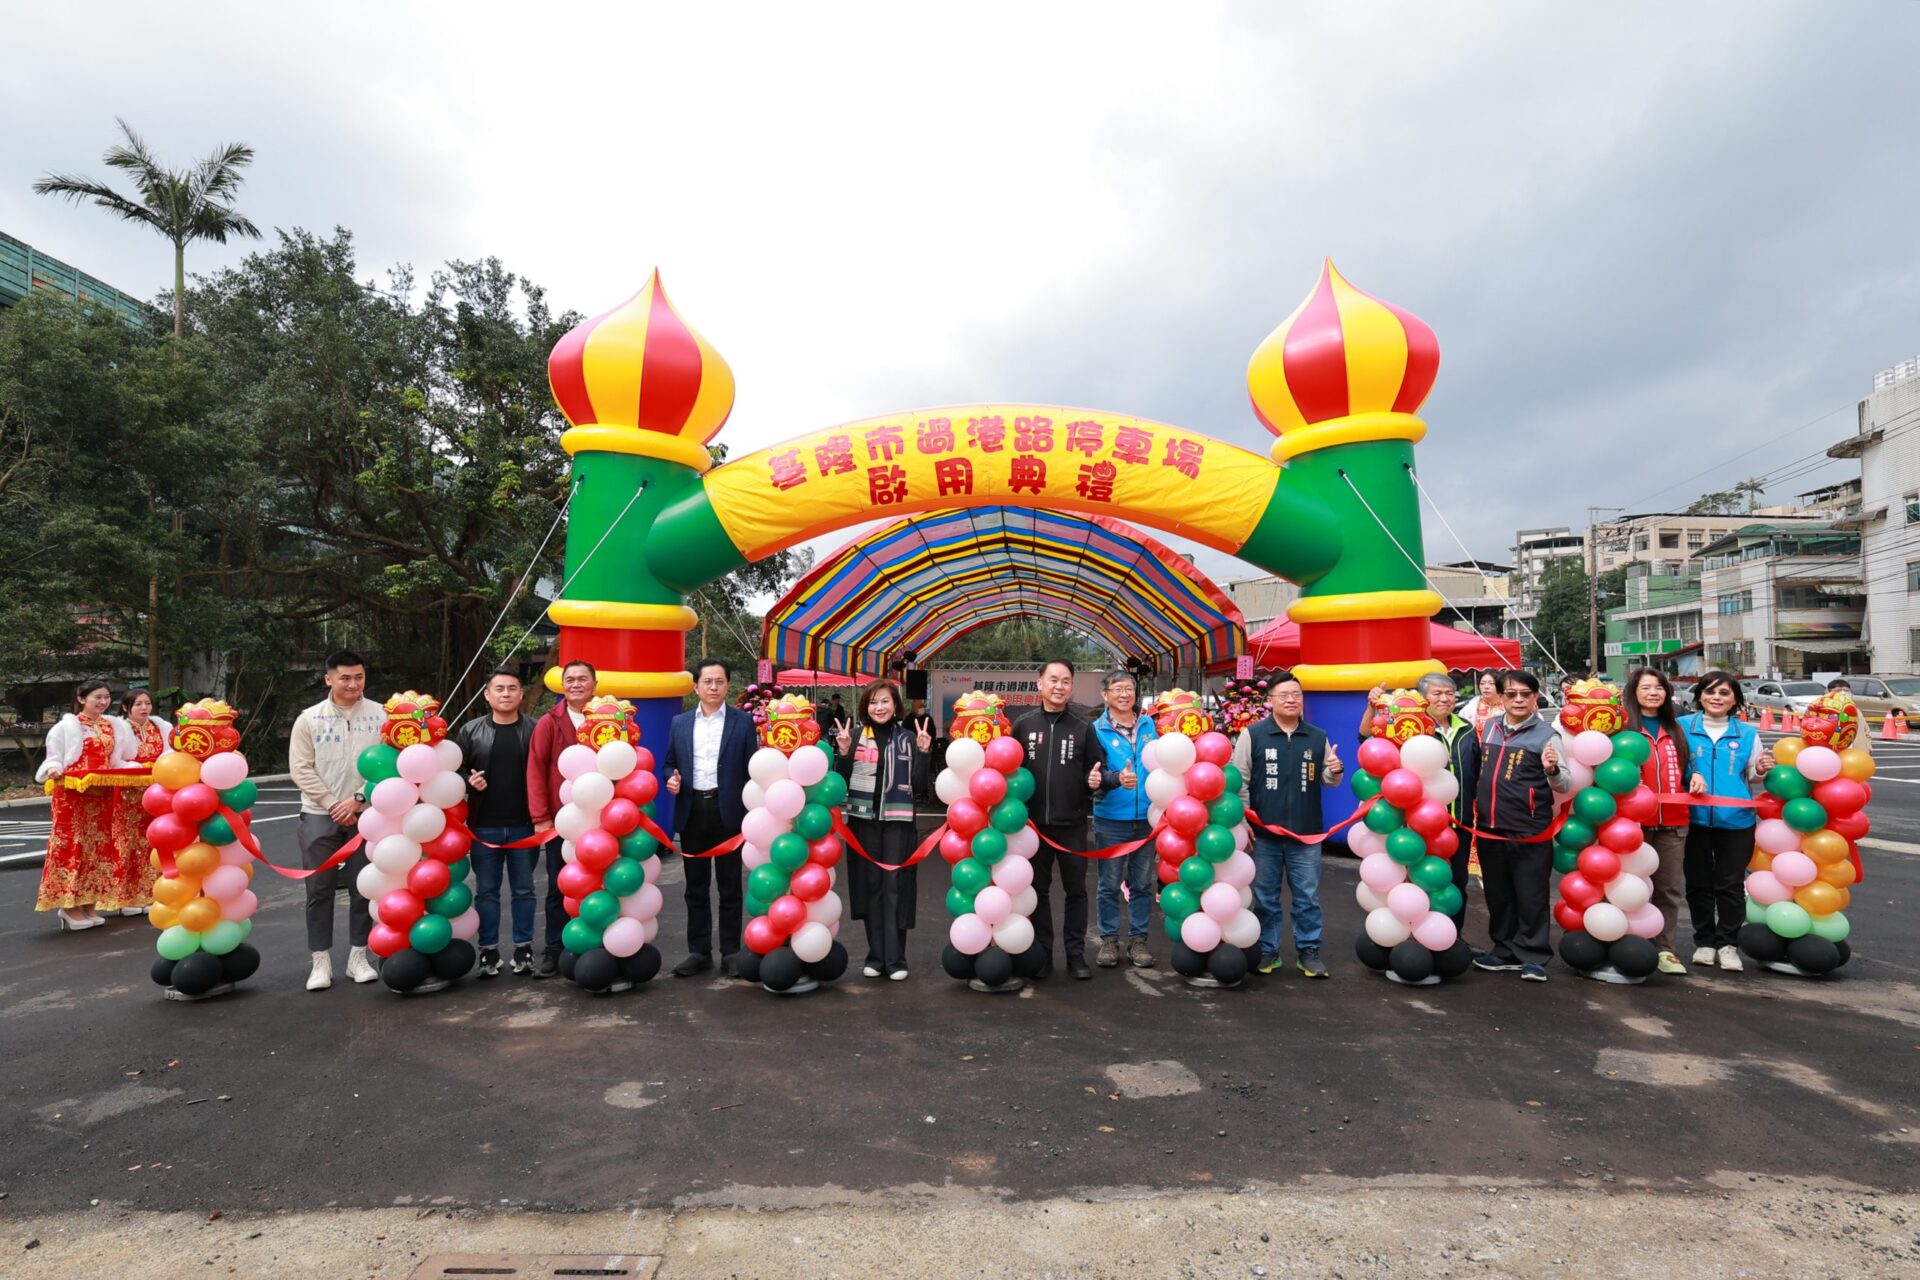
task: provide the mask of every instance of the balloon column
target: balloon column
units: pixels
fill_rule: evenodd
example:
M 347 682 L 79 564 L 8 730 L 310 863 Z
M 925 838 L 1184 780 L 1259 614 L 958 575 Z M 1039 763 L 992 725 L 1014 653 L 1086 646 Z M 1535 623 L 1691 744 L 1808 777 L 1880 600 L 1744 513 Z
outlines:
M 1171 966 L 1190 982 L 1232 986 L 1245 978 L 1250 962 L 1245 950 L 1258 944 L 1260 925 L 1251 909 L 1255 867 L 1248 848 L 1252 841 L 1240 795 L 1242 780 L 1232 761 L 1232 740 L 1216 731 L 1197 694 L 1171 688 L 1151 708 L 1159 736 L 1141 752 L 1149 771 L 1145 783 L 1155 835 L 1164 926 L 1173 943 Z
M 1842 692 L 1819 698 L 1802 718 L 1800 735 L 1781 740 L 1772 748 L 1776 765 L 1766 774 L 1753 858 L 1746 881 L 1747 921 L 1738 934 L 1739 947 L 1755 960 L 1778 971 L 1813 977 L 1834 971 L 1850 959 L 1850 923 L 1844 913 L 1861 872 L 1857 843 L 1871 828 L 1865 810 L 1876 765 L 1871 754 L 1854 746 L 1860 718 L 1850 697 Z
M 1626 727 L 1619 688 L 1595 679 L 1573 684 L 1559 722 L 1571 737 L 1567 751 L 1577 787 L 1561 802 L 1571 805 L 1554 843 L 1554 869 L 1562 875 L 1553 916 L 1564 932 L 1559 955 L 1577 973 L 1603 981 L 1638 983 L 1655 971 L 1659 956 L 1653 940 L 1663 928 L 1663 915 L 1651 900 L 1658 853 L 1642 839 L 1642 825 L 1657 818 L 1658 802 L 1654 792 L 1641 781 L 1642 769 L 1652 750 L 1645 736 Z
M 587 702 L 577 742 L 564 748 L 556 762 L 563 779 L 554 830 L 561 836 L 564 865 L 557 878 L 569 919 L 562 933 L 561 972 L 583 988 L 594 993 L 624 991 L 657 975 L 662 957 L 654 945 L 663 898 L 660 888 L 659 840 L 646 829 L 659 788 L 651 752 L 638 746 L 641 735 L 630 702 L 604 695 Z
M 359 830 L 368 847 L 368 860 L 355 882 L 376 919 L 367 946 L 381 960 L 380 979 L 400 994 L 438 991 L 469 972 L 475 963 L 478 920 L 467 879 L 472 838 L 464 824 L 467 810 L 461 750 L 448 737 L 434 697 L 409 690 L 386 700 L 382 741 L 362 750 L 356 767 L 367 786 L 369 808 L 360 815 Z
M 1453 883 L 1450 859 L 1458 851 L 1458 835 L 1452 828 L 1449 806 L 1458 795 L 1458 781 L 1449 770 L 1449 750 L 1435 735 L 1425 699 L 1417 690 L 1399 689 L 1377 702 L 1357 758 L 1361 769 L 1353 781 L 1353 791 L 1367 806 L 1362 821 L 1349 830 L 1348 846 L 1362 858 L 1356 898 L 1368 915 L 1355 946 L 1360 962 L 1400 983 L 1425 985 L 1463 974 L 1472 957 L 1452 918 L 1462 907 L 1461 893 Z
M 169 999 L 192 1000 L 224 993 L 258 969 L 260 954 L 247 941 L 259 900 L 250 888 L 252 856 L 240 841 L 257 793 L 233 727 L 236 711 L 223 701 L 208 699 L 180 708 L 168 751 L 153 762 L 153 782 L 142 795 L 142 808 L 150 817 L 144 835 L 163 874 L 156 880 L 149 921 L 160 930 L 151 975 Z
M 1013 735 L 1000 696 L 975 690 L 958 697 L 945 766 L 935 780 L 936 795 L 948 804 L 945 829 L 940 838 L 940 853 L 953 867 L 946 903 L 953 918 L 941 963 L 950 977 L 969 982 L 977 990 L 995 992 L 1018 990 L 1046 959 L 1036 950 L 1032 918 L 1038 899 L 1031 860 L 1039 846 L 1038 832 L 1029 824 L 1027 802 L 1035 790 L 1035 779 L 1023 765 L 1024 750 Z
M 836 807 L 846 799 L 845 781 L 833 771 L 810 703 L 800 695 L 788 695 L 769 702 L 759 736 L 763 745 L 749 760 L 750 781 L 744 786 L 743 865 L 746 871 L 744 951 L 737 959 L 741 975 L 776 993 L 803 993 L 844 974 L 848 953 L 837 940 L 843 908 L 833 883 L 845 846 L 836 831 Z

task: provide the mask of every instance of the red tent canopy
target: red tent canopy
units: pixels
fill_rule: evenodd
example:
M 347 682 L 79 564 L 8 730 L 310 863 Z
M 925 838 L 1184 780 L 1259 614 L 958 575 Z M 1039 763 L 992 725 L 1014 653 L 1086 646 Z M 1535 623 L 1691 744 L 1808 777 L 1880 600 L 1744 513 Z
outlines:
M 1477 669 L 1489 667 L 1519 668 L 1522 649 L 1517 641 L 1462 631 L 1434 622 L 1430 628 L 1431 655 L 1451 670 Z M 1248 649 L 1259 668 L 1291 667 L 1300 661 L 1299 625 L 1286 619 L 1278 619 L 1248 637 Z
M 868 680 L 830 672 L 801 669 L 788 669 L 777 672 L 776 683 L 784 688 L 849 686 L 864 685 Z

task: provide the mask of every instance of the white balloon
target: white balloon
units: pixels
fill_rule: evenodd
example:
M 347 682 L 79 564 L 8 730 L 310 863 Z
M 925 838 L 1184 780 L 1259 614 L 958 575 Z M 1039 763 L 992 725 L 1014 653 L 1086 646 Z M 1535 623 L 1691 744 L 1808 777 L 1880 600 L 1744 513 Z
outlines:
M 1256 915 L 1249 910 L 1243 910 L 1223 928 L 1223 940 L 1230 945 L 1244 949 L 1253 946 L 1258 942 L 1260 933 L 1260 924 Z
M 355 885 L 359 893 L 371 903 L 405 884 L 404 878 L 387 874 L 379 865 L 370 862 L 357 873 Z
M 1150 827 L 1157 828 L 1163 819 L 1164 813 L 1162 806 L 1155 804 L 1150 804 L 1148 811 L 1148 820 Z
M 807 916 L 808 920 L 824 924 L 832 924 L 841 918 L 843 910 L 842 902 L 838 895 L 830 892 L 807 905 Z
M 994 942 L 1004 951 L 1011 955 L 1021 954 L 1034 944 L 1035 936 L 1034 926 L 1027 916 L 1017 913 L 1006 917 L 993 931 Z
M 1014 895 L 1014 914 L 1023 917 L 1031 917 L 1038 905 L 1038 897 L 1037 890 L 1031 885 Z
M 748 770 L 751 778 L 763 787 L 788 776 L 788 759 L 783 753 L 772 747 L 762 747 L 750 757 Z
M 742 792 L 742 801 L 745 809 L 752 810 L 764 807 L 765 789 L 760 783 L 751 780 L 744 785 Z
M 466 782 L 459 772 L 440 772 L 421 786 L 420 793 L 422 801 L 442 809 L 451 808 L 466 797 Z
M 1652 895 L 1652 884 L 1641 875 L 1623 872 L 1607 884 L 1604 891 L 1607 901 L 1628 914 L 1649 903 Z
M 564 863 L 573 864 L 577 862 L 577 851 L 572 841 L 564 839 L 561 842 L 561 853 Z
M 1410 739 L 1401 746 L 1400 763 L 1425 779 L 1431 780 L 1446 772 L 1449 761 L 1447 748 L 1439 739 L 1425 734 Z
M 596 754 L 596 771 L 611 781 L 619 781 L 630 775 L 637 765 L 638 756 L 635 747 L 623 739 L 616 739 L 603 744 Z
M 1146 794 L 1153 803 L 1163 807 L 1186 793 L 1186 787 L 1183 779 L 1163 769 L 1157 769 L 1147 775 L 1145 783 Z
M 1358 903 L 1365 911 L 1370 912 L 1386 907 L 1385 898 L 1364 882 L 1357 882 L 1356 887 L 1356 899 Z
M 649 884 L 657 884 L 659 880 L 661 871 L 661 864 L 659 856 L 654 854 L 641 861 L 641 865 L 645 882 Z
M 385 837 L 375 844 L 369 854 L 369 863 L 391 876 L 403 876 L 422 856 L 421 844 L 402 834 L 396 834 Z
M 1390 948 L 1411 937 L 1411 926 L 1385 907 L 1369 911 L 1365 923 L 1366 934 L 1379 946 Z
M 1451 773 L 1443 771 L 1438 774 L 1425 779 L 1424 793 L 1426 798 L 1445 805 L 1451 805 L 1458 796 L 1460 791 L 1458 779 Z M 1434 741 L 1433 739 L 1421 738 L 1413 741 Z
M 659 920 L 657 916 L 643 922 L 645 933 L 645 941 L 650 944 L 654 942 L 659 932 Z
M 1659 855 L 1657 850 L 1651 846 L 1643 843 L 1630 853 L 1621 856 L 1621 866 L 1623 870 L 1637 876 L 1653 876 L 1659 869 Z
M 796 929 L 790 938 L 790 944 L 796 956 L 804 962 L 812 963 L 824 959 L 830 951 L 833 944 L 833 936 L 825 923 L 810 921 Z
M 1184 775 L 1196 760 L 1197 755 L 1193 740 L 1182 734 L 1174 733 L 1156 738 L 1156 761 L 1159 769 L 1178 775 Z
M 748 841 L 742 845 L 740 850 L 742 865 L 749 870 L 765 864 L 771 859 L 767 850 Z
M 564 840 L 573 841 L 596 826 L 594 817 L 576 805 L 570 803 L 562 806 L 554 818 L 554 829 Z
M 1609 902 L 1601 902 L 1587 908 L 1582 917 L 1585 931 L 1601 942 L 1612 942 L 1625 936 L 1627 932 L 1627 920 L 1625 912 L 1619 907 Z
M 949 745 L 946 756 L 947 765 L 964 780 L 985 764 L 984 748 L 975 740 L 963 737 L 955 739 Z
M 441 770 L 456 773 L 460 772 L 463 762 L 463 755 L 457 743 L 451 738 L 446 738 L 435 744 L 433 748 Z
M 614 782 L 600 771 L 583 774 L 574 780 L 571 803 L 589 814 L 596 814 L 612 800 L 614 795 Z
M 445 831 L 447 823 L 445 810 L 425 803 L 417 805 L 402 816 L 400 825 L 402 834 L 419 843 L 424 843 L 435 838 Z
M 966 783 L 951 769 L 943 768 L 936 777 L 934 787 L 936 795 L 943 803 L 950 805 L 968 794 Z
M 1247 886 L 1237 886 L 1240 897 L 1241 906 L 1246 909 L 1251 909 L 1254 901 L 1251 888 Z

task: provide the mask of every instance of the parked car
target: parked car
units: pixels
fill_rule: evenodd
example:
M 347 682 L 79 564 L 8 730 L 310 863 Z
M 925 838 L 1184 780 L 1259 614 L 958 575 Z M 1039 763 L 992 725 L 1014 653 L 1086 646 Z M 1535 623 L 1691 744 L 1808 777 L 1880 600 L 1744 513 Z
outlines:
M 1782 681 L 1760 680 L 1749 683 L 1745 682 L 1748 704 L 1757 709 L 1766 708 L 1779 712 L 1790 711 L 1801 714 L 1818 698 L 1826 692 L 1825 684 L 1808 680 L 1794 680 Z
M 1863 713 L 1878 717 L 1884 716 L 1888 711 L 1898 710 L 1910 719 L 1920 716 L 1920 676 L 1849 676 L 1845 677 L 1851 685 L 1855 703 Z

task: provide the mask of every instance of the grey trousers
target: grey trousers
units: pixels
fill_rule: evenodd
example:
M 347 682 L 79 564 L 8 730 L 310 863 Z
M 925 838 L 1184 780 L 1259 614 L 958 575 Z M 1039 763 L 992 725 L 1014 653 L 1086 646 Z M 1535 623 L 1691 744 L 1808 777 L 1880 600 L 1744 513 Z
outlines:
M 356 887 L 359 870 L 368 864 L 364 846 L 339 865 L 304 880 L 306 933 L 310 952 L 330 951 L 333 940 L 336 893 L 344 887 L 349 897 L 350 936 L 353 947 L 366 946 L 372 923 L 369 904 Z M 326 814 L 302 813 L 298 820 L 298 837 L 303 868 L 311 869 L 320 865 L 356 833 L 353 828 L 340 827 Z
M 1652 877 L 1653 892 L 1652 901 L 1662 913 L 1664 927 L 1654 940 L 1657 950 L 1664 952 L 1673 952 L 1678 913 L 1685 899 L 1685 850 L 1688 826 L 1644 828 L 1643 841 L 1654 848 L 1659 857 L 1659 865 Z

